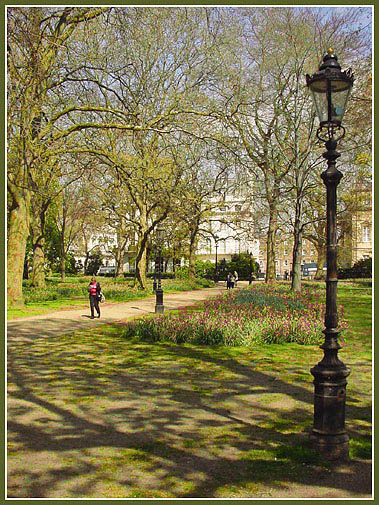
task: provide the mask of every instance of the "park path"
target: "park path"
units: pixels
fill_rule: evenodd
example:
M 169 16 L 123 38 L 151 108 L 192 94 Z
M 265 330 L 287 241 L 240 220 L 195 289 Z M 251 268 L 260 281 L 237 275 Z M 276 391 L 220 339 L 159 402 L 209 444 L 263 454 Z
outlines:
M 8 343 L 14 340 L 21 340 L 55 336 L 69 333 L 106 323 L 114 323 L 114 322 L 155 312 L 155 296 L 148 298 L 121 303 L 107 303 L 101 304 L 101 318 L 91 320 L 89 307 L 57 311 L 46 314 L 13 319 L 7 323 L 7 329 Z M 210 297 L 216 296 L 225 291 L 225 286 L 222 284 L 215 287 L 197 290 L 164 294 L 164 301 L 165 311 L 174 310 L 181 307 L 193 305 Z M 241 286 L 248 283 L 240 282 Z

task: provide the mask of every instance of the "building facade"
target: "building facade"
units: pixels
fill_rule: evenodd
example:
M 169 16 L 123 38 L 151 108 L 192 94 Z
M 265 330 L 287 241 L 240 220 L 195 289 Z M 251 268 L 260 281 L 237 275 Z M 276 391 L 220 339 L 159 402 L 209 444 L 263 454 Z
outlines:
M 237 254 L 246 253 L 252 255 L 257 261 L 259 252 L 259 240 L 255 236 L 254 224 L 250 214 L 250 206 L 245 194 L 237 190 L 229 193 L 221 200 L 214 202 L 214 208 L 202 233 L 198 244 L 197 255 L 198 259 L 210 261 L 214 263 L 223 260 L 221 259 L 230 260 L 233 255 Z
M 372 257 L 373 245 L 373 233 L 372 226 L 373 222 L 372 217 L 372 192 L 365 191 L 361 193 L 361 202 L 356 212 L 352 215 L 351 224 L 351 238 L 352 264 L 364 259 Z

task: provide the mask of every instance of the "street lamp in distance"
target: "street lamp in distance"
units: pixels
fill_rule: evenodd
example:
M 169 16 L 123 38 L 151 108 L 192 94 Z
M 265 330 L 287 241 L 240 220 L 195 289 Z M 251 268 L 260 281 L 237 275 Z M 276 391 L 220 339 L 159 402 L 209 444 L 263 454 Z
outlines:
M 345 427 L 346 378 L 350 374 L 350 370 L 337 356 L 340 346 L 338 342 L 337 288 L 337 230 L 336 221 L 337 199 L 337 187 L 343 175 L 336 167 L 336 159 L 341 155 L 336 150 L 338 141 L 344 137 L 345 130 L 341 123 L 354 80 L 352 70 L 342 71 L 334 51 L 329 48 L 318 71 L 311 76 L 306 75 L 306 83 L 312 95 L 320 123 L 317 133 L 317 138 L 325 143 L 327 151 L 322 154 L 327 161 L 327 168 L 321 175 L 327 191 L 326 257 L 327 261 L 325 327 L 323 331 L 326 341 L 320 346 L 324 353 L 324 358 L 310 370 L 314 378 L 314 423 L 310 438 L 313 445 L 325 458 L 332 460 L 349 458 L 349 439 Z
M 163 225 L 159 224 L 156 230 L 158 250 L 158 281 L 156 291 L 155 290 L 156 298 L 155 313 L 164 313 L 163 296 L 163 290 L 161 285 L 162 263 L 162 252 L 163 240 L 164 230 Z

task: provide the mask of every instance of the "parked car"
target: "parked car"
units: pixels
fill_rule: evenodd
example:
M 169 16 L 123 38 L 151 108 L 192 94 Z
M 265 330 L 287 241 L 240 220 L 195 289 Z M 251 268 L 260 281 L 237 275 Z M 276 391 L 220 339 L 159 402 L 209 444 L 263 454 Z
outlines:
M 115 274 L 116 270 L 116 267 L 114 266 L 102 266 L 98 269 L 97 274 L 98 275 L 110 275 Z

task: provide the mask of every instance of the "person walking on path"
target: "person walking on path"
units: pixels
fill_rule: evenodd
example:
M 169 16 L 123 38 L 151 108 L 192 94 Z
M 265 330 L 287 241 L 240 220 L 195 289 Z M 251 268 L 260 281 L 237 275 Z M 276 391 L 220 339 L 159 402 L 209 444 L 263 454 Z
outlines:
M 238 277 L 238 272 L 236 271 L 235 270 L 233 275 L 235 280 L 235 287 L 237 287 Z
M 233 278 L 232 274 L 229 272 L 226 279 L 226 288 L 229 289 L 233 288 L 234 285 Z
M 91 319 L 94 319 L 94 308 L 96 309 L 98 316 L 96 317 L 100 318 L 100 309 L 99 304 L 101 293 L 101 288 L 99 282 L 97 282 L 95 277 L 92 277 L 91 281 L 88 288 L 89 294 L 90 305 L 91 315 Z

